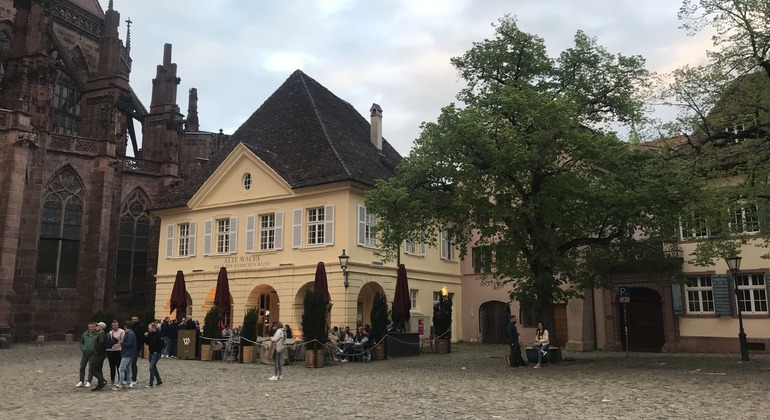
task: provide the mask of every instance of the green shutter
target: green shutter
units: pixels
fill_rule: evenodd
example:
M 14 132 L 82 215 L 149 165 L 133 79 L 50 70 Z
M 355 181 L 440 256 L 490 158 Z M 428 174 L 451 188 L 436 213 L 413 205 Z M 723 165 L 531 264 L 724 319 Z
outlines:
M 682 285 L 673 281 L 672 277 L 671 289 L 672 299 L 672 307 L 674 315 L 682 315 L 683 313 L 682 287 Z
M 717 315 L 732 315 L 731 305 L 732 300 L 730 296 L 729 280 L 726 275 L 713 275 L 712 281 L 714 297 L 715 313 Z

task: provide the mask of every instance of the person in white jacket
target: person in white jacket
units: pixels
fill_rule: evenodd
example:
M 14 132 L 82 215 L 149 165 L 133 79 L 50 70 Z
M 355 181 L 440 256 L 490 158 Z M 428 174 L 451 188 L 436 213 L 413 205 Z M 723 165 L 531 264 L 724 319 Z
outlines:
M 537 352 L 538 362 L 533 368 L 541 368 L 542 358 L 547 355 L 549 346 L 549 334 L 547 329 L 545 329 L 543 323 L 539 321 L 537 328 L 535 336 L 536 340 L 532 347 Z
M 283 379 L 282 372 L 282 352 L 286 335 L 283 325 L 280 321 L 274 323 L 275 331 L 271 339 L 272 342 L 275 343 L 275 349 L 273 353 L 273 357 L 275 365 L 274 375 L 269 378 L 271 381 Z

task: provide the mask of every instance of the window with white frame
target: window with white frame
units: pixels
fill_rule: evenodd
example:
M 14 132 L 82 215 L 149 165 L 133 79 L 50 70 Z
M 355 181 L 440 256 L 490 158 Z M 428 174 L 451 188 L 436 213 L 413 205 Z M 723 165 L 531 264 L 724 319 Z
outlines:
M 416 309 L 417 305 L 417 301 L 418 291 L 417 289 L 410 289 L 410 293 L 411 309 Z
M 737 288 L 737 302 L 740 308 L 743 313 L 768 313 L 767 291 L 764 274 L 758 273 L 752 274 L 740 274 L 736 275 L 735 280 Z
M 231 228 L 230 223 L 230 219 L 228 218 L 226 219 L 220 219 L 216 220 L 217 226 L 217 238 L 216 247 L 217 253 L 223 254 L 231 252 L 230 236 Z
M 276 216 L 273 212 L 272 214 L 265 214 L 260 216 L 260 250 L 271 250 L 275 249 L 276 241 Z
M 743 203 L 740 205 L 730 209 L 730 227 L 733 231 L 745 233 L 757 233 L 760 229 L 759 214 L 757 203 Z
M 426 247 L 427 249 L 426 243 L 422 241 L 418 241 L 417 239 L 413 238 L 409 238 L 404 241 L 404 253 L 410 255 L 422 255 L 422 256 L 426 255 Z
M 454 245 L 450 240 L 448 231 L 442 230 L 440 234 L 440 255 L 441 259 L 452 261 L 455 257 L 455 250 Z
M 190 223 L 182 223 L 178 225 L 179 238 L 178 247 L 178 256 L 188 256 L 190 249 Z
M 439 301 L 441 294 L 441 292 L 439 291 L 434 291 L 433 294 L 433 301 L 432 299 L 433 305 L 436 305 Z
M 698 314 L 701 313 L 714 313 L 714 294 L 711 276 L 692 276 L 686 278 L 685 289 L 687 299 L 688 313 Z
M 376 247 L 376 235 L 374 230 L 376 222 L 376 215 L 367 211 L 366 206 L 358 205 L 358 245 L 369 247 Z
M 707 219 L 702 215 L 698 213 L 694 213 L 690 218 L 685 219 L 681 221 L 680 235 L 683 240 L 712 238 L 718 236 L 719 234 L 718 230 L 709 227 Z
M 317 208 L 311 208 L 307 210 L 307 241 L 308 245 L 320 245 L 325 243 L 325 211 L 324 207 L 319 207 Z

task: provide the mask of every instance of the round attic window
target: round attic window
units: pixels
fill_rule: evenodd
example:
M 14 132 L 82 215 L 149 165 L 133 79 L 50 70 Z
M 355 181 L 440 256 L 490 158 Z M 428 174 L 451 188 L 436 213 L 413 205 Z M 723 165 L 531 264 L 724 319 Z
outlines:
M 249 190 L 251 186 L 251 181 L 252 181 L 250 173 L 246 173 L 243 177 L 243 186 L 245 190 Z

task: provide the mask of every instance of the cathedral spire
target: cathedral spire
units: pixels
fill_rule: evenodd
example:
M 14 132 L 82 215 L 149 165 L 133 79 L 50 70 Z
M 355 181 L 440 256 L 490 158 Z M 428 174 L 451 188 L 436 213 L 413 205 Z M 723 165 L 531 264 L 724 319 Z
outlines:
M 113 0 L 109 0 L 108 6 L 108 10 L 113 10 Z
M 129 17 L 126 21 L 127 27 L 126 44 L 126 48 L 127 52 L 130 52 L 131 44 L 131 24 L 133 23 Z

